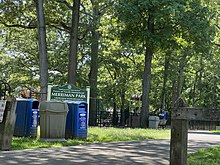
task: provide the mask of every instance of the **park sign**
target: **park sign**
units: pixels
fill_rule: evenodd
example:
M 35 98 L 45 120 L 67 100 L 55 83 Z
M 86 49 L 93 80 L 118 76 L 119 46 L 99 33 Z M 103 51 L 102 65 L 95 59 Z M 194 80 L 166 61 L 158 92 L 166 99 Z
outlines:
M 58 86 L 49 86 L 48 89 L 48 100 L 53 101 L 63 101 L 67 100 L 72 101 L 83 101 L 87 102 L 87 90 L 85 89 L 81 89 L 69 84 L 64 84 L 66 85 Z

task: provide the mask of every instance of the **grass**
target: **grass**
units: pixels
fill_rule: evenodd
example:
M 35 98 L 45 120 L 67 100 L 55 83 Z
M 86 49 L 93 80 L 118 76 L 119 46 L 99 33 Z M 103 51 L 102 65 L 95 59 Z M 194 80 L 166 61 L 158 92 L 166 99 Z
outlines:
M 18 150 L 36 148 L 46 148 L 64 146 L 70 146 L 86 144 L 98 143 L 109 142 L 128 141 L 133 140 L 145 140 L 163 138 L 169 138 L 170 136 L 170 130 L 166 129 L 157 129 L 159 130 L 153 129 L 140 129 L 120 128 L 103 128 L 93 127 L 88 129 L 88 136 L 86 140 L 80 139 L 70 139 L 65 142 L 44 142 L 38 141 L 39 137 L 35 138 L 23 137 L 13 137 L 12 146 L 11 150 Z
M 210 132 L 217 134 L 220 134 L 220 130 L 214 130 Z
M 220 146 L 216 147 L 212 147 L 208 149 L 204 150 L 200 150 L 194 153 L 188 155 L 187 165 L 220 165 Z M 220 130 L 213 130 L 212 132 L 215 134 L 220 134 Z
M 170 130 L 165 130 L 159 129 L 161 130 L 151 129 L 139 129 L 123 128 L 125 129 L 119 128 L 96 128 L 98 127 L 89 129 L 89 135 L 87 139 L 87 141 L 94 142 L 115 142 L 120 141 L 139 140 L 145 140 L 163 138 L 169 138 L 170 136 Z
M 220 147 L 214 147 L 210 148 L 206 150 L 200 150 L 194 153 L 190 154 L 189 154 L 187 162 L 187 165 L 219 165 L 220 163 Z

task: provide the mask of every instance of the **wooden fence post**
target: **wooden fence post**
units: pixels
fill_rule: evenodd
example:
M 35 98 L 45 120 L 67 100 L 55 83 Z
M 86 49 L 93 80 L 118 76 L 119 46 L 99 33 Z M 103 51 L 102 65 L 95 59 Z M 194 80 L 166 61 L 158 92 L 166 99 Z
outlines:
M 182 98 L 179 98 L 176 102 L 174 108 L 171 113 L 171 132 L 170 153 L 170 165 L 186 165 L 187 163 L 187 153 L 188 133 L 188 124 L 189 120 L 215 121 L 220 121 L 220 110 L 211 108 L 202 108 L 190 107 L 186 107 L 186 104 Z
M 171 115 L 171 133 L 170 152 L 170 165 L 186 165 L 187 161 L 187 151 L 188 133 L 188 120 L 186 119 L 178 119 L 174 118 L 179 114 L 176 113 L 178 108 L 180 107 L 184 107 L 185 105 L 185 103 L 183 99 L 181 98 L 179 98 L 176 103 Z
M 12 137 L 14 132 L 14 128 L 16 117 L 16 116 L 15 112 L 17 103 L 15 98 L 11 98 L 13 99 L 7 100 L 6 106 L 4 114 L 2 123 L 0 123 L 0 150 L 10 150 L 12 141 Z

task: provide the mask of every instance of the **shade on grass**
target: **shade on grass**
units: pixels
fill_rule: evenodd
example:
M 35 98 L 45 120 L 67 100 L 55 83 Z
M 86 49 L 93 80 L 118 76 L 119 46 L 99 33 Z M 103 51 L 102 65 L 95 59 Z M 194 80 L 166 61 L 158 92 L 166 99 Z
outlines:
M 12 150 L 17 150 L 33 148 L 46 148 L 50 147 L 67 146 L 72 146 L 77 145 L 88 144 L 106 142 L 128 141 L 133 140 L 145 140 L 163 138 L 169 138 L 170 136 L 170 130 L 166 129 L 157 129 L 159 130 L 153 129 L 140 129 L 120 128 L 103 128 L 93 127 L 88 129 L 88 136 L 86 140 L 80 139 L 70 139 L 65 142 L 42 142 L 38 141 L 39 135 L 37 138 L 19 137 L 13 137 L 12 148 Z

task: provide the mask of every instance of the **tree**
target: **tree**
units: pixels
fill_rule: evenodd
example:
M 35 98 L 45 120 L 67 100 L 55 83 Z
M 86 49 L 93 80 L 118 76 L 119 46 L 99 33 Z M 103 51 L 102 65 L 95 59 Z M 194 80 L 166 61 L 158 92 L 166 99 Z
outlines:
M 90 117 L 90 125 L 94 126 L 95 124 L 96 126 L 96 110 L 97 104 L 96 106 L 97 98 L 97 81 L 99 62 L 98 58 L 99 50 L 99 43 L 100 35 L 98 29 L 100 25 L 100 18 L 101 14 L 100 12 L 99 5 L 98 1 L 94 0 L 91 0 L 92 8 L 92 19 L 91 32 L 92 36 L 91 41 L 91 61 L 89 77 L 89 82 L 91 89 L 90 94 L 91 98 L 90 101 L 90 112 L 91 110 Z
M 73 0 L 72 15 L 72 21 L 70 33 L 70 41 L 69 54 L 68 71 L 68 83 L 71 84 L 76 84 L 76 78 L 77 62 L 78 44 L 78 36 L 79 20 L 80 4 L 80 0 Z
M 151 68 L 153 56 L 159 48 L 162 50 L 168 47 L 174 47 L 178 44 L 176 39 L 180 37 L 181 38 L 190 44 L 192 42 L 199 43 L 199 41 L 201 45 L 203 39 L 203 43 L 207 43 L 210 38 L 202 33 L 203 30 L 205 30 L 210 34 L 209 26 L 210 27 L 208 15 L 209 13 L 207 8 L 202 6 L 201 2 L 197 1 L 169 1 L 171 0 L 161 1 L 157 0 L 151 1 L 146 1 L 142 0 L 138 1 L 130 0 L 129 1 L 119 0 L 118 9 L 119 17 L 122 22 L 122 26 L 124 26 L 123 35 L 122 37 L 128 39 L 128 42 L 135 44 L 140 44 L 144 46 L 145 52 L 145 66 L 143 75 L 142 90 L 142 100 L 141 123 L 142 127 L 146 127 L 148 122 L 149 108 L 150 104 L 149 100 L 150 92 L 151 84 L 150 86 L 151 78 Z
M 150 106 L 149 99 L 150 90 L 151 72 L 151 67 L 153 55 L 158 45 L 158 41 L 159 37 L 163 37 L 166 41 L 167 39 L 172 33 L 172 25 L 170 24 L 171 20 L 168 15 L 172 14 L 170 8 L 168 1 L 163 2 L 155 1 L 151 2 L 145 1 L 125 1 L 121 0 L 123 1 L 119 1 L 119 17 L 123 22 L 124 30 L 123 37 L 128 39 L 134 44 L 139 44 L 143 45 L 145 57 L 145 64 L 143 76 L 142 87 L 142 104 L 141 119 L 141 123 L 142 127 L 146 127 L 148 119 L 149 111 L 149 104 Z M 167 29 L 166 33 L 162 35 L 163 32 L 165 32 L 164 29 Z M 163 15 L 163 19 L 159 18 Z
M 97 114 L 96 112 L 97 108 L 97 104 L 96 104 L 98 97 L 97 81 L 98 77 L 99 61 L 99 55 L 101 51 L 101 47 L 100 40 L 101 36 L 100 31 L 100 21 L 103 16 L 106 12 L 107 9 L 110 8 L 110 2 L 107 0 L 98 1 L 96 0 L 90 0 L 91 4 L 91 6 L 90 7 L 86 6 L 91 10 L 86 13 L 89 17 L 90 20 L 91 18 L 91 22 L 88 26 L 89 31 L 91 35 L 90 39 L 91 44 L 90 51 L 91 49 L 90 56 L 91 59 L 90 64 L 89 80 L 89 84 L 91 88 L 90 93 L 91 98 L 90 101 L 90 125 L 96 125 L 96 118 Z M 87 14 L 89 13 L 91 13 L 92 14 Z
M 99 97 L 105 105 L 102 109 L 114 107 L 114 115 L 120 110 L 122 113 L 121 120 L 122 126 L 124 121 L 123 116 L 123 111 L 129 104 L 129 99 L 131 94 L 141 94 L 142 83 L 146 94 L 143 97 L 145 101 L 143 106 L 149 106 L 149 112 L 163 106 L 169 111 L 171 109 L 172 91 L 184 97 L 192 104 L 196 106 L 209 106 L 218 107 L 219 94 L 218 75 L 220 69 L 218 64 L 219 58 L 219 14 L 215 11 L 219 11 L 218 1 L 198 0 L 175 1 L 167 0 L 163 1 L 155 0 L 150 1 L 138 0 L 120 0 L 116 1 L 102 0 L 87 0 L 81 1 L 80 8 L 78 30 L 78 37 L 75 37 L 75 31 L 72 38 L 76 39 L 74 43 L 77 59 L 69 63 L 68 57 L 70 54 L 70 32 L 76 24 L 72 24 L 74 2 L 71 0 L 58 0 L 54 1 L 44 1 L 45 22 L 47 27 L 47 46 L 49 78 L 49 83 L 62 84 L 68 82 L 68 62 L 72 67 L 77 61 L 76 74 L 78 75 L 72 77 L 76 80 L 78 86 L 91 86 L 91 93 L 92 99 L 90 107 L 93 125 L 95 125 L 97 105 L 95 100 Z M 37 54 L 37 25 L 34 1 L 29 1 L 17 0 L 15 1 L 2 1 L 0 9 L 1 16 L 0 23 L 2 35 L 0 35 L 0 53 L 4 60 L 0 62 L 1 70 L 5 73 L 1 76 L 8 79 L 13 88 L 19 85 L 39 87 L 39 58 Z M 215 27 L 216 33 L 214 38 L 212 37 L 214 30 L 209 26 Z M 148 122 L 143 121 L 145 125 Z
M 36 9 L 38 22 L 38 34 L 39 52 L 39 59 L 40 65 L 39 63 L 40 69 L 40 83 L 41 101 L 46 100 L 47 89 L 48 81 L 48 62 L 47 51 L 46 34 L 46 29 L 44 13 L 43 0 L 35 0 L 36 5 Z

